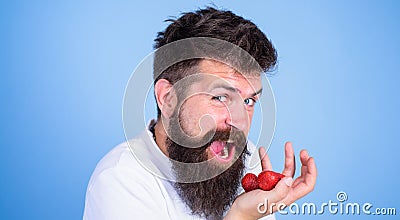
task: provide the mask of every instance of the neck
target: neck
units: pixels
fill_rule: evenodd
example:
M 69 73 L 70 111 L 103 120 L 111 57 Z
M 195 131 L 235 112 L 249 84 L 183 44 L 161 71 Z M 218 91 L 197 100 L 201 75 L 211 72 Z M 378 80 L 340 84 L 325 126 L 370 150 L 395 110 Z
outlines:
M 154 128 L 154 132 L 155 140 L 157 145 L 164 154 L 168 157 L 168 155 L 167 146 L 165 142 L 167 137 L 166 130 L 165 132 L 164 126 L 162 120 L 157 120 L 156 124 Z

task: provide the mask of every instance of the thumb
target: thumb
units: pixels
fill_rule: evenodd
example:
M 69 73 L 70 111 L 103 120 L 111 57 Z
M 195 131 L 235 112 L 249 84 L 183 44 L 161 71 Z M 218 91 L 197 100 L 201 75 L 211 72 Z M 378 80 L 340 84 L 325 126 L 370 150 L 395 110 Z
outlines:
M 274 189 L 270 191 L 270 194 L 269 198 L 271 202 L 277 202 L 283 200 L 288 194 L 290 190 L 293 183 L 293 178 L 291 177 L 284 177 L 278 182 Z
M 293 179 L 290 177 L 283 177 L 278 183 L 273 190 L 269 191 L 261 191 L 263 192 L 261 196 L 266 196 L 264 197 L 264 201 L 263 203 L 259 203 L 257 208 L 259 213 L 264 215 L 267 214 L 271 214 L 279 210 L 285 209 L 286 205 L 282 200 L 287 197 L 288 194 L 290 190 L 293 183 Z

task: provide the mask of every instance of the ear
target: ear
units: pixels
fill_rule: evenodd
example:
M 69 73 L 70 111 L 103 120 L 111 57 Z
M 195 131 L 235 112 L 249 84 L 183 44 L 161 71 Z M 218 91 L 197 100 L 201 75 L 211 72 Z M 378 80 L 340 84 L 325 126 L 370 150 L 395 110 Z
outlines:
M 156 100 L 159 108 L 160 108 L 162 116 L 169 118 L 173 114 L 175 107 L 177 103 L 177 99 L 172 85 L 168 80 L 164 79 L 159 79 L 156 83 L 154 88 Z

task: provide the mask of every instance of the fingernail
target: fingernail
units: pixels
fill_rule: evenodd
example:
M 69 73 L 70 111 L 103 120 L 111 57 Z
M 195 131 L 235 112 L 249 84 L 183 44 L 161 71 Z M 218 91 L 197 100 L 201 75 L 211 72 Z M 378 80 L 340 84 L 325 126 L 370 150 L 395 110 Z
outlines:
M 287 179 L 286 177 L 284 181 L 286 185 L 290 187 L 291 185 L 292 187 L 293 182 L 293 178 L 289 177 L 287 177 Z

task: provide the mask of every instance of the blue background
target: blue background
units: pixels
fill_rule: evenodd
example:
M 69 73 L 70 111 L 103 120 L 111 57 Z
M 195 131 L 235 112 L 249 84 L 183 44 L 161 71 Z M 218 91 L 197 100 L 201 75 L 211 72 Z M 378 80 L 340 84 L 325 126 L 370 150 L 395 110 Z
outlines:
M 0 80 L 1 114 L 0 147 L 0 219 L 82 219 L 86 186 L 96 163 L 113 147 L 124 140 L 121 111 L 125 86 L 136 65 L 151 51 L 156 33 L 166 27 L 165 19 L 207 5 L 209 1 L 4 1 L 0 2 Z M 277 127 L 270 151 L 274 168 L 280 171 L 283 167 L 283 143 L 288 140 L 293 141 L 297 154 L 301 148 L 307 148 L 316 159 L 319 174 L 315 191 L 300 201 L 318 203 L 336 201 L 336 193 L 343 190 L 348 194 L 348 202 L 370 203 L 377 207 L 396 207 L 400 212 L 398 166 L 400 120 L 399 75 L 400 3 L 396 1 L 363 1 L 359 0 L 347 1 L 269 1 L 213 1 L 217 6 L 228 9 L 253 21 L 270 37 L 279 52 L 279 66 L 270 81 L 275 94 L 277 109 Z M 383 216 L 343 216 L 327 214 L 320 216 L 277 216 L 281 219 L 381 219 Z

